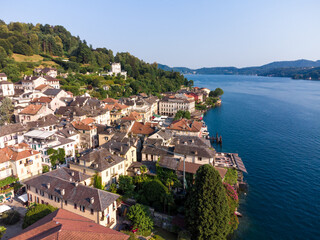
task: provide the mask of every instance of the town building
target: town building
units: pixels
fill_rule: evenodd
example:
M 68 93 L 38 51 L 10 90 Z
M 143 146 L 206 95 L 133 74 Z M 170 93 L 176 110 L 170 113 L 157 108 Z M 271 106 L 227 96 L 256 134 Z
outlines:
M 19 112 L 16 116 L 16 122 L 26 123 L 28 122 L 35 121 L 44 116 L 55 113 L 55 112 L 46 106 L 42 105 L 38 105 L 30 104 Z
M 108 149 L 103 148 L 99 149 L 94 149 L 90 152 L 86 153 L 79 158 L 69 163 L 70 169 L 78 171 L 87 174 L 91 176 L 95 175 L 97 172 L 101 177 L 103 186 L 109 186 L 113 183 L 116 183 L 120 175 L 126 175 L 126 169 L 125 167 L 126 159 L 115 154 L 114 154 L 111 149 L 111 153 Z
M 160 101 L 159 99 L 159 112 L 158 112 L 160 115 L 173 116 L 180 110 L 183 111 L 188 111 L 191 113 L 195 111 L 195 103 L 194 98 L 181 97 L 177 97 L 173 95 L 163 97 Z
M 7 97 L 11 97 L 13 96 L 15 92 L 14 91 L 14 84 L 11 82 L 5 80 L 1 80 L 0 83 L 0 96 Z
M 7 81 L 8 79 L 7 80 L 7 75 L 4 73 L 0 73 L 0 81 Z
M 62 137 L 53 132 L 38 130 L 33 130 L 24 134 L 24 141 L 31 146 L 31 148 L 35 150 L 40 152 L 41 154 L 42 163 L 47 165 L 51 165 L 50 158 L 49 159 L 50 156 L 47 151 L 52 148 L 53 149 L 57 150 L 60 148 L 64 149 L 66 154 L 65 159 L 67 161 L 74 159 L 75 155 L 75 141 L 71 139 L 65 138 Z
M 23 182 L 26 187 L 28 198 L 28 203 L 48 204 L 61 209 L 67 210 L 89 219 L 103 226 L 113 228 L 117 222 L 116 210 L 117 212 L 117 200 L 119 195 L 95 188 L 83 185 L 76 182 L 68 181 L 49 174 L 44 174 L 30 179 Z
M 42 173 L 42 167 L 41 156 L 40 152 L 34 150 L 34 149 L 30 148 L 28 144 L 24 143 L 14 145 L 10 146 L 3 147 L 5 148 L 0 149 L 0 179 L 3 179 L 9 176 L 16 176 L 19 180 L 23 180 L 28 178 Z
M 79 132 L 80 136 L 80 148 L 83 150 L 96 147 L 99 145 L 98 138 L 97 127 L 91 122 L 87 123 L 85 119 L 81 121 L 76 121 L 72 122 L 73 127 Z
M 167 129 L 168 130 L 170 130 L 174 136 L 193 136 L 202 137 L 202 133 L 206 128 L 202 122 L 197 121 L 193 120 L 181 119 L 182 120 L 173 121 Z

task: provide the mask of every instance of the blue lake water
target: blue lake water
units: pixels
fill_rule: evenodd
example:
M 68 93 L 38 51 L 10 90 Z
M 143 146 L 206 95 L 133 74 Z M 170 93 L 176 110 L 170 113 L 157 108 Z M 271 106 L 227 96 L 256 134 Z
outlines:
M 206 87 L 213 90 L 217 87 L 222 88 L 225 92 L 222 98 L 222 106 L 211 110 L 206 114 L 204 119 L 208 126 L 209 132 L 214 135 L 218 132 L 223 138 L 222 148 L 216 146 L 217 151 L 236 152 L 242 158 L 248 171 L 245 179 L 249 185 L 248 195 L 242 196 L 239 210 L 244 216 L 240 220 L 239 228 L 232 239 L 320 239 L 320 81 L 292 80 L 288 78 L 276 78 L 249 76 L 206 75 L 185 75 L 189 79 L 194 80 L 195 86 Z

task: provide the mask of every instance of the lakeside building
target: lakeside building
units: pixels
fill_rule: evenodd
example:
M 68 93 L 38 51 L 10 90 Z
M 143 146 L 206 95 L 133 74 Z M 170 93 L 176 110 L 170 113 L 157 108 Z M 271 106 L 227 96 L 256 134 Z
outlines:
M 12 238 L 12 240 L 39 239 L 51 239 L 68 240 L 72 239 L 91 240 L 101 239 L 120 240 L 128 240 L 130 236 L 120 232 L 102 226 L 96 223 L 96 222 L 85 217 L 80 216 L 72 211 L 63 209 L 59 209 L 54 212 L 44 217 L 22 231 L 19 235 Z
M 116 225 L 117 221 L 116 211 L 117 209 L 117 199 L 121 196 L 109 192 L 80 184 L 76 182 L 65 180 L 51 173 L 52 174 L 44 174 L 30 179 L 23 182 L 26 187 L 28 198 L 28 203 L 49 204 L 55 207 L 67 210 L 89 219 L 100 225 L 112 228 Z
M 159 111 L 158 112 L 160 115 L 173 116 L 180 110 L 184 111 L 188 111 L 191 113 L 195 111 L 195 102 L 194 98 L 189 98 L 185 96 L 180 96 L 170 95 L 164 97 L 160 100 L 159 101 L 159 108 L 158 106 Z
M 202 137 L 203 132 L 206 130 L 206 126 L 201 122 L 193 120 L 181 119 L 182 120 L 173 121 L 170 125 L 170 126 L 166 128 L 166 129 L 171 131 L 174 136 L 193 136 Z

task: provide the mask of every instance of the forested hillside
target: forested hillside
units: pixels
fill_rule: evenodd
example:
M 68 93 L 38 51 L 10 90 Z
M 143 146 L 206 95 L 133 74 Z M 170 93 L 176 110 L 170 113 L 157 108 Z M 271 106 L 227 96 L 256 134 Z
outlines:
M 56 67 L 60 73 L 68 73 L 68 77 L 61 80 L 62 88 L 72 91 L 75 94 L 80 94 L 89 90 L 97 97 L 102 98 L 107 95 L 114 97 L 119 97 L 143 92 L 155 94 L 166 91 L 175 91 L 182 85 L 188 85 L 192 84 L 180 73 L 159 69 L 156 63 L 152 64 L 147 63 L 133 56 L 129 53 L 117 53 L 115 56 L 112 50 L 105 48 L 94 48 L 78 36 L 74 36 L 62 26 L 55 26 L 38 24 L 34 25 L 29 23 L 12 22 L 7 24 L 0 19 L 0 72 L 6 73 L 10 81 L 17 82 L 25 75 L 30 75 L 35 67 Z M 124 71 L 127 71 L 129 78 L 126 80 L 119 76 L 98 76 L 109 71 L 111 62 L 120 62 Z M 111 88 L 107 91 L 103 90 L 102 86 L 107 84 Z M 89 72 L 89 75 L 83 75 Z

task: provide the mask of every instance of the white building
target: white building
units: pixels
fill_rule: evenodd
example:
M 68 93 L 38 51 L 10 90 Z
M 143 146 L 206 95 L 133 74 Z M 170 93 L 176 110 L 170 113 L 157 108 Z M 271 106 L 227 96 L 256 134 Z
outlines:
M 195 111 L 195 102 L 193 98 L 192 99 L 182 98 L 178 98 L 174 96 L 168 96 L 170 97 L 165 97 L 159 101 L 159 112 L 158 112 L 160 115 L 173 116 L 180 110 L 184 111 L 188 111 L 191 113 Z
M 126 71 L 122 71 L 121 68 L 121 64 L 119 63 L 112 63 L 111 66 L 111 71 L 110 71 L 106 74 L 110 76 L 121 74 L 120 75 L 125 77 L 125 80 L 127 76 L 127 72 Z
M 44 164 L 51 165 L 50 161 L 48 153 L 47 154 L 48 149 L 52 148 L 56 150 L 60 149 L 58 148 L 63 148 L 65 151 L 66 156 L 66 160 L 73 159 L 75 155 L 75 141 L 71 139 L 65 138 L 59 136 L 53 132 L 37 130 L 33 130 L 24 134 L 24 138 L 26 143 L 27 143 L 35 150 L 40 152 L 41 153 L 42 163 Z

